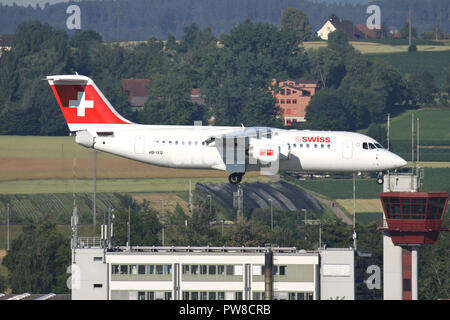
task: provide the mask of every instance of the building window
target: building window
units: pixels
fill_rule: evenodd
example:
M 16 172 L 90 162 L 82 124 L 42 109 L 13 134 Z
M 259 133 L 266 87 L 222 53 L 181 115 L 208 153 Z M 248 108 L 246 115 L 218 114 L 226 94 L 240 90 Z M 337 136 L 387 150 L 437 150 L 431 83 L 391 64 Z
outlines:
M 279 266 L 279 275 L 282 276 L 286 275 L 286 266 Z
M 199 273 L 199 266 L 197 265 L 192 265 L 191 268 L 191 274 L 198 275 Z
M 112 274 L 119 274 L 119 265 L 112 265 Z
M 144 275 L 145 273 L 145 265 L 139 265 L 138 268 L 138 274 L 140 275 Z
M 232 265 L 227 265 L 226 268 L 226 275 L 234 275 L 234 266 Z
M 218 265 L 217 268 L 217 274 L 220 275 L 225 275 L 225 266 L 223 265 Z
M 128 265 L 121 265 L 120 268 L 120 273 L 121 275 L 125 275 L 128 274 Z
M 130 265 L 130 274 L 135 275 L 137 275 L 137 265 Z
M 209 265 L 208 268 L 209 269 L 208 272 L 209 275 L 216 275 L 216 266 L 214 265 Z M 215 300 L 214 298 L 213 300 Z
M 282 105 L 283 104 L 285 103 L 285 100 L 283 99 L 280 100 Z
M 297 100 L 295 99 L 293 100 L 292 101 L 293 104 L 297 104 Z
M 147 265 L 147 274 L 151 275 L 154 274 L 154 265 Z
M 93 257 L 93 261 L 102 261 L 103 260 L 102 257 Z
M 155 274 L 160 275 L 164 274 L 163 273 L 163 265 L 156 265 L 156 269 L 155 267 L 156 271 Z
M 291 102 L 290 98 L 289 100 L 288 98 L 286 101 L 287 104 L 290 104 Z
M 94 284 L 93 287 L 96 288 L 101 288 L 104 286 L 101 284 Z

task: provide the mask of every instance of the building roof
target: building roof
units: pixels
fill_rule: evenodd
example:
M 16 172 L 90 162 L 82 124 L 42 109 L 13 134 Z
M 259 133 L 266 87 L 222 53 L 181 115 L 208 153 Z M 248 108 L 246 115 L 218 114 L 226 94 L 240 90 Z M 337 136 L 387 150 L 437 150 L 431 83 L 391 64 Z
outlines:
M 44 294 L 33 294 L 29 293 L 15 294 L 6 294 L 0 293 L 0 300 L 71 300 L 71 294 L 56 294 L 52 293 Z
M 10 47 L 12 44 L 13 39 L 14 35 L 12 34 L 0 34 L 0 47 Z
M 124 91 L 128 91 L 131 98 L 132 97 L 147 97 L 148 95 L 148 90 L 147 88 L 151 80 L 147 79 L 137 79 L 133 78 L 131 79 L 122 79 L 122 86 Z
M 363 38 L 365 37 L 363 33 L 351 22 L 353 21 L 339 19 L 341 20 L 336 20 L 330 21 L 336 29 L 340 30 L 345 32 L 349 38 Z
M 355 27 L 364 34 L 365 38 L 376 38 L 378 35 L 378 31 L 379 33 L 380 29 L 369 29 L 366 25 L 362 24 L 355 24 Z

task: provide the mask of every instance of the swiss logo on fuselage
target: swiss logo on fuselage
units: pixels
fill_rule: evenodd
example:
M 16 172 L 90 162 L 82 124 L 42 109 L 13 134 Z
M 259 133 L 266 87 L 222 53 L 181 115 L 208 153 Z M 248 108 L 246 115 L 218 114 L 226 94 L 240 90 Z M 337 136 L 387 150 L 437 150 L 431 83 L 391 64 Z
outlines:
M 295 140 L 299 142 L 303 142 L 305 143 L 309 142 L 314 143 L 329 143 L 331 142 L 331 138 L 330 137 L 314 136 L 312 137 L 308 136 L 304 136 L 302 137 L 295 137 Z

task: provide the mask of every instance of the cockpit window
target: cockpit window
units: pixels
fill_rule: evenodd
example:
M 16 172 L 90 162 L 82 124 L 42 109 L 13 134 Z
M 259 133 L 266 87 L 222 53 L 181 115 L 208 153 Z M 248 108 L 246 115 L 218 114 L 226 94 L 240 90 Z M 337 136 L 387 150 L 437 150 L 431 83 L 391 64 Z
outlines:
M 362 146 L 364 147 L 362 148 L 368 150 L 368 145 L 365 141 Z
M 380 149 L 384 148 L 383 147 L 381 144 L 377 143 L 375 143 L 375 146 Z
M 373 143 L 369 143 L 370 150 L 371 149 L 375 149 L 376 148 L 374 144 Z

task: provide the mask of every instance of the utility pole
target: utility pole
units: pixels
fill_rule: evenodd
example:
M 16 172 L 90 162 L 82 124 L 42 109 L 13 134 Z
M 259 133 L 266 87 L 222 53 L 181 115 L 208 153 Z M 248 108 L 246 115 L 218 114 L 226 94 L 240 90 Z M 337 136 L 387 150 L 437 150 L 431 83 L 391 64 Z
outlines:
M 411 8 L 409 8 L 409 46 L 411 46 L 411 33 L 412 29 L 411 22 Z
M 357 246 L 356 239 L 357 238 L 356 231 L 356 188 L 355 177 L 355 173 L 353 173 L 353 246 L 356 251 Z
M 161 216 L 162 226 L 162 246 L 166 245 L 165 244 L 165 228 L 164 211 L 164 201 L 163 199 L 159 199 L 161 200 L 162 208 Z
M 270 209 L 271 217 L 271 231 L 273 231 L 273 207 L 272 200 L 271 198 L 267 199 L 270 201 L 270 205 L 271 211 Z
M 131 247 L 131 239 L 130 241 L 131 236 L 131 232 L 130 228 L 131 224 L 130 211 L 130 206 L 128 206 L 128 231 L 127 229 L 128 239 L 127 245 L 130 249 Z
M 93 215 L 93 225 L 95 228 L 96 224 L 96 182 L 97 164 L 97 152 L 94 148 L 93 153 L 93 205 L 92 209 Z
M 390 113 L 388 113 L 387 126 L 387 150 L 390 150 Z
M 193 212 L 193 207 L 192 194 L 192 190 L 191 179 L 189 179 L 189 209 L 192 216 Z
M 10 247 L 10 231 L 9 220 L 10 210 L 10 206 L 8 202 L 7 207 L 7 251 L 9 251 Z
M 207 196 L 209 199 L 209 212 L 211 218 L 212 213 L 211 198 L 213 197 L 211 195 L 207 195 Z

